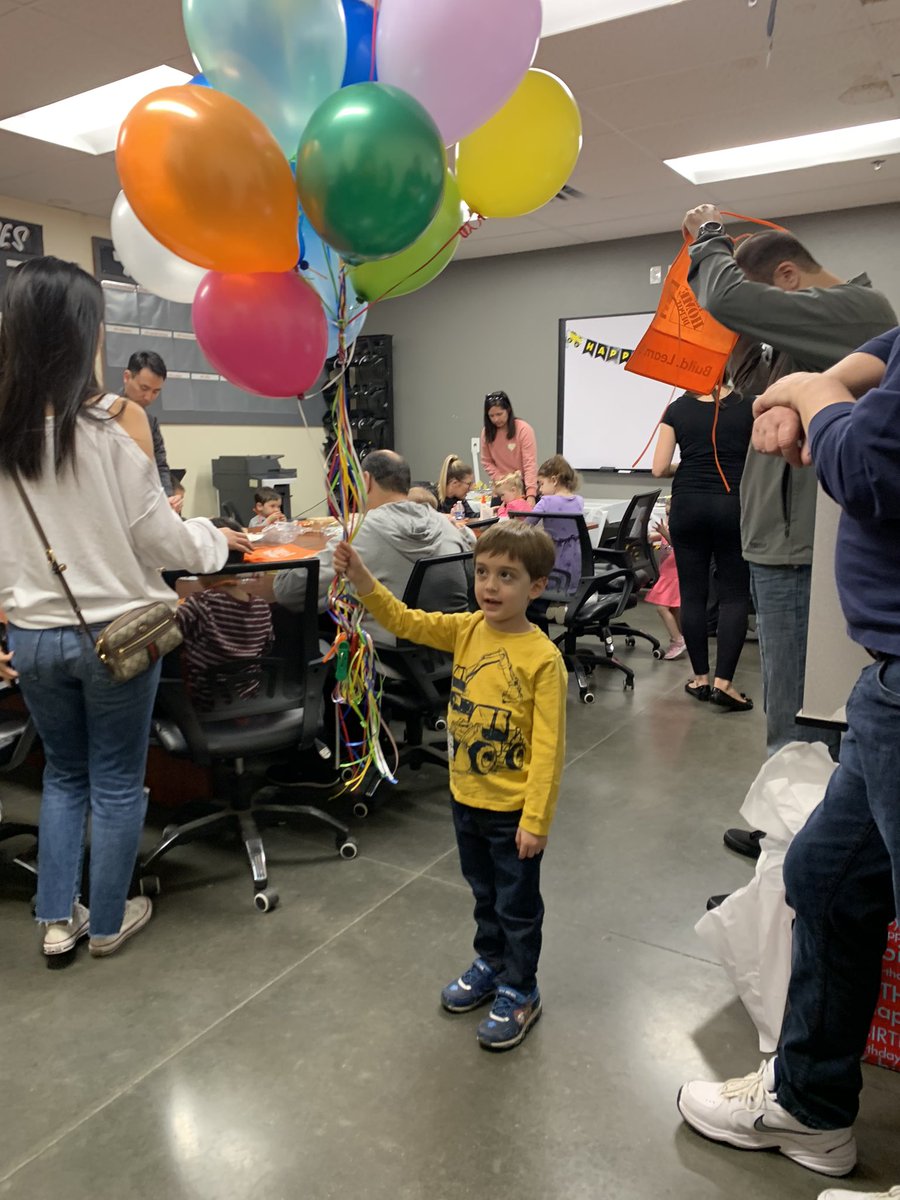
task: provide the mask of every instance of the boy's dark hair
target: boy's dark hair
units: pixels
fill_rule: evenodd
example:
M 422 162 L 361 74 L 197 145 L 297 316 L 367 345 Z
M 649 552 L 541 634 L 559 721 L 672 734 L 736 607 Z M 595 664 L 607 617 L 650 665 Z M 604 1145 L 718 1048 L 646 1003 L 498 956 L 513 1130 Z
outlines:
M 243 532 L 243 527 L 237 522 L 231 519 L 222 517 L 214 517 L 210 522 L 217 528 L 227 528 L 237 532 Z M 238 550 L 230 550 L 226 561 L 226 565 L 239 564 L 243 564 L 244 560 L 244 553 Z M 205 576 L 208 578 L 213 576 Z
M 555 564 L 555 545 L 550 535 L 536 526 L 523 521 L 504 521 L 486 530 L 476 542 L 474 550 L 474 562 L 484 555 L 505 555 L 523 565 L 532 581 L 550 576 Z
M 754 234 L 740 241 L 735 251 L 735 261 L 747 277 L 756 282 L 772 284 L 776 268 L 783 262 L 791 262 L 804 272 L 821 271 L 821 266 L 795 236 L 786 231 L 769 230 Z
M 561 486 L 571 491 L 576 491 L 580 483 L 578 474 L 565 458 L 561 455 L 557 454 L 544 461 L 538 469 L 537 475 L 548 479 L 555 478 Z
M 487 443 L 492 444 L 499 430 L 489 418 L 489 410 L 494 407 L 500 407 L 505 409 L 507 413 L 506 435 L 507 439 L 514 439 L 516 432 L 516 419 L 510 399 L 507 393 L 501 390 L 489 394 L 485 397 L 484 408 L 484 435 Z
M 363 471 L 369 473 L 375 481 L 384 491 L 407 495 L 411 485 L 411 472 L 407 461 L 394 451 L 386 450 L 372 450 L 362 461 Z
M 282 501 L 281 493 L 273 487 L 259 487 L 254 494 L 254 500 L 255 504 L 263 504 L 275 500 Z
M 158 353 L 151 351 L 140 351 L 132 354 L 128 360 L 127 369 L 134 376 L 138 375 L 142 369 L 147 369 L 164 380 L 167 378 L 167 369 L 164 361 Z

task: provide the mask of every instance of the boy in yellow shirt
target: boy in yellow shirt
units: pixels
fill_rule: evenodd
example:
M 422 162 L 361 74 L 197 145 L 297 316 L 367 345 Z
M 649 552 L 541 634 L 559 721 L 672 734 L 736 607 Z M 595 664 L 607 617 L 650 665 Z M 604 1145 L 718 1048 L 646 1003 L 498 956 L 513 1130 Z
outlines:
M 542 1013 L 536 978 L 544 910 L 540 892 L 540 865 L 557 799 L 565 746 L 566 669 L 557 647 L 525 617 L 528 604 L 542 593 L 554 564 L 555 548 L 548 534 L 534 526 L 509 521 L 487 530 L 474 547 L 476 613 L 445 614 L 410 610 L 372 576 L 352 546 L 343 542 L 334 552 L 334 568 L 347 577 L 374 618 L 395 635 L 453 653 L 453 674 L 448 719 L 452 808 L 461 866 L 475 897 L 475 962 L 441 992 L 442 1006 L 451 1013 L 464 1013 L 492 1000 L 490 1014 L 478 1025 L 477 1040 L 487 1050 L 507 1050 L 519 1044 Z

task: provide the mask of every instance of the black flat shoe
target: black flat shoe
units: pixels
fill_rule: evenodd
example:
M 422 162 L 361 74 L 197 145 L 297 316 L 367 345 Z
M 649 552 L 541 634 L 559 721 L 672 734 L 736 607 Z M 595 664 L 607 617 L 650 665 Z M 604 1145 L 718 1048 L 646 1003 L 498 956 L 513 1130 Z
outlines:
M 711 690 L 708 684 L 696 686 L 692 686 L 689 680 L 684 686 L 685 692 L 694 699 L 705 702 L 710 700 Z
M 753 709 L 753 701 L 741 692 L 741 699 L 737 699 L 718 688 L 713 687 L 708 696 L 709 702 L 723 708 L 727 711 L 732 711 L 736 712 L 749 711 Z

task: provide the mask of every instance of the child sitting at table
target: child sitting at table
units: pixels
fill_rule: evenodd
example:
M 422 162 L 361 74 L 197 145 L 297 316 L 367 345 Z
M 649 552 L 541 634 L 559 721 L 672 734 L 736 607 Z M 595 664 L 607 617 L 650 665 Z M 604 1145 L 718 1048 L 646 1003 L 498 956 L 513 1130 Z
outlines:
M 273 624 L 270 605 L 259 596 L 251 593 L 238 575 L 208 575 L 199 577 L 202 590 L 191 594 L 176 609 L 176 620 L 184 638 L 182 657 L 188 690 L 197 708 L 212 708 L 218 689 L 213 667 L 247 661 L 247 671 L 239 677 L 223 672 L 222 686 L 233 699 L 253 697 L 259 687 L 260 671 L 257 663 L 273 643 Z M 212 523 L 220 528 L 242 529 L 237 523 L 223 518 L 215 518 Z M 228 564 L 244 562 L 243 554 L 239 551 L 228 554 Z
M 531 511 L 531 506 L 525 498 L 524 480 L 521 472 L 516 471 L 497 479 L 494 483 L 494 493 L 500 498 L 500 504 L 496 510 L 496 516 L 502 518 L 511 513 Z
M 537 519 L 542 513 L 551 516 L 584 514 L 584 499 L 577 491 L 579 484 L 578 475 L 562 455 L 555 455 L 543 462 L 538 471 L 538 483 L 540 498 L 532 510 L 529 520 Z M 577 524 L 573 521 L 549 520 L 543 526 L 556 544 L 556 562 L 554 572 L 554 583 L 560 590 L 575 593 L 582 573 L 582 554 Z
M 279 492 L 271 487 L 260 487 L 254 493 L 254 515 L 249 522 L 248 529 L 257 529 L 273 523 L 282 521 L 286 519 L 282 511 L 282 498 Z

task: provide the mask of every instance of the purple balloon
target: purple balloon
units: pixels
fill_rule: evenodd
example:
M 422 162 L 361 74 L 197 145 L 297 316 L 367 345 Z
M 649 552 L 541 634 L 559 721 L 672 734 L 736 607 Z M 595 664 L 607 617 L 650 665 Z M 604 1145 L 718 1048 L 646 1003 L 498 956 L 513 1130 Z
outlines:
M 450 146 L 480 127 L 509 99 L 531 65 L 539 42 L 542 18 L 541 0 L 381 0 L 377 30 L 378 80 L 409 92 L 427 109 L 439 127 L 445 144 Z

